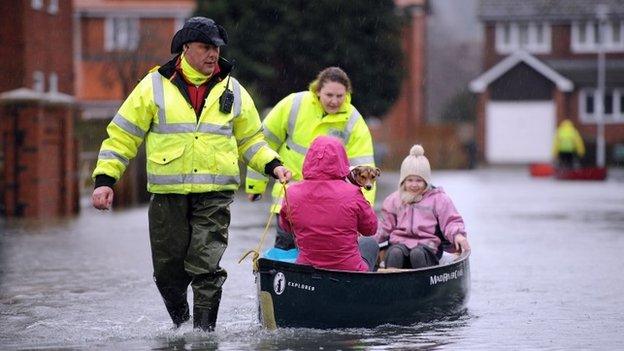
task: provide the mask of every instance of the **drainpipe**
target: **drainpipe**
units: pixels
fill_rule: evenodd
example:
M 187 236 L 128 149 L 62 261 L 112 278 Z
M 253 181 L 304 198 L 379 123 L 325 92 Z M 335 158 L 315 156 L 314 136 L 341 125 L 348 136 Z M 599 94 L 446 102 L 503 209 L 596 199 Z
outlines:
M 605 47 L 604 43 L 605 37 L 604 33 L 608 12 L 608 6 L 604 4 L 600 4 L 596 6 L 596 13 L 598 21 L 598 39 L 597 78 L 597 90 L 598 102 L 596 110 L 597 143 L 596 146 L 596 161 L 598 167 L 605 167 L 605 143 L 604 108 L 605 86 Z

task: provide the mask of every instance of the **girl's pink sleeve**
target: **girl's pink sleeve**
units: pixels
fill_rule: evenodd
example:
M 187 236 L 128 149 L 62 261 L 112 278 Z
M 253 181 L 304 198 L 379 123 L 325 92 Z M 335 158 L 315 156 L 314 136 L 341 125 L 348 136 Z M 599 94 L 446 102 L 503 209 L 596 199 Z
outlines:
M 461 234 L 467 237 L 465 226 L 463 219 L 455 207 L 451 199 L 445 193 L 445 195 L 438 204 L 437 212 L 439 225 L 446 238 L 452 243 L 454 243 L 454 238 L 457 234 Z
M 391 233 L 396 228 L 397 222 L 397 216 L 394 204 L 390 196 L 388 196 L 384 201 L 382 205 L 381 216 L 381 222 L 374 237 L 378 243 L 381 243 L 388 240 Z

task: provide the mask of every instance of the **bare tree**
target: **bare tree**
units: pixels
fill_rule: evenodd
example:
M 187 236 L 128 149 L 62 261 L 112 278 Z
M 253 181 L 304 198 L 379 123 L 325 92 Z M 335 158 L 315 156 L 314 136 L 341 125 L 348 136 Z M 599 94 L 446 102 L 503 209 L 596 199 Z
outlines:
M 169 40 L 161 31 L 150 30 L 149 28 L 141 28 L 139 31 L 139 36 L 136 48 L 132 50 L 122 49 L 116 49 L 108 52 L 103 55 L 103 63 L 100 67 L 100 75 L 101 81 L 106 87 L 111 88 L 118 86 L 121 88 L 122 98 L 126 97 L 136 85 L 139 80 L 143 78 L 149 69 L 156 65 L 161 63 L 166 56 Z

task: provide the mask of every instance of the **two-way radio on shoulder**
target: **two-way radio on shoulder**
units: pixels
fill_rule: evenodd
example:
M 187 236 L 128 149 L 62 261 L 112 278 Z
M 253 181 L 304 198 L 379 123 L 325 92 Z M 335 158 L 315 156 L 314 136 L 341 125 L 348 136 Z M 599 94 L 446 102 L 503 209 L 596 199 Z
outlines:
M 229 85 L 231 73 L 234 69 L 235 65 L 235 59 L 232 62 L 232 68 L 227 80 L 225 89 L 219 99 L 219 110 L 223 113 L 231 113 L 233 105 L 234 100 L 234 96 L 233 92 L 229 89 Z

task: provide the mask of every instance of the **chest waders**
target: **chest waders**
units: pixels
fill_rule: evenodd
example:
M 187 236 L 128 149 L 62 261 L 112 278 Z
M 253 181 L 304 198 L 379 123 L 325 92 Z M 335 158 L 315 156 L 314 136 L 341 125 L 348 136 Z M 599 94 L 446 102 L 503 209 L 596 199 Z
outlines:
M 219 264 L 228 242 L 228 231 L 231 215 L 229 207 L 233 200 L 233 191 L 223 191 L 197 194 L 154 194 L 149 207 L 149 226 L 155 282 L 173 321 L 178 326 L 189 319 L 189 308 L 187 300 L 187 290 L 189 283 L 193 291 L 194 302 L 193 313 L 194 327 L 212 331 L 215 325 L 222 292 L 222 286 L 228 274 Z

